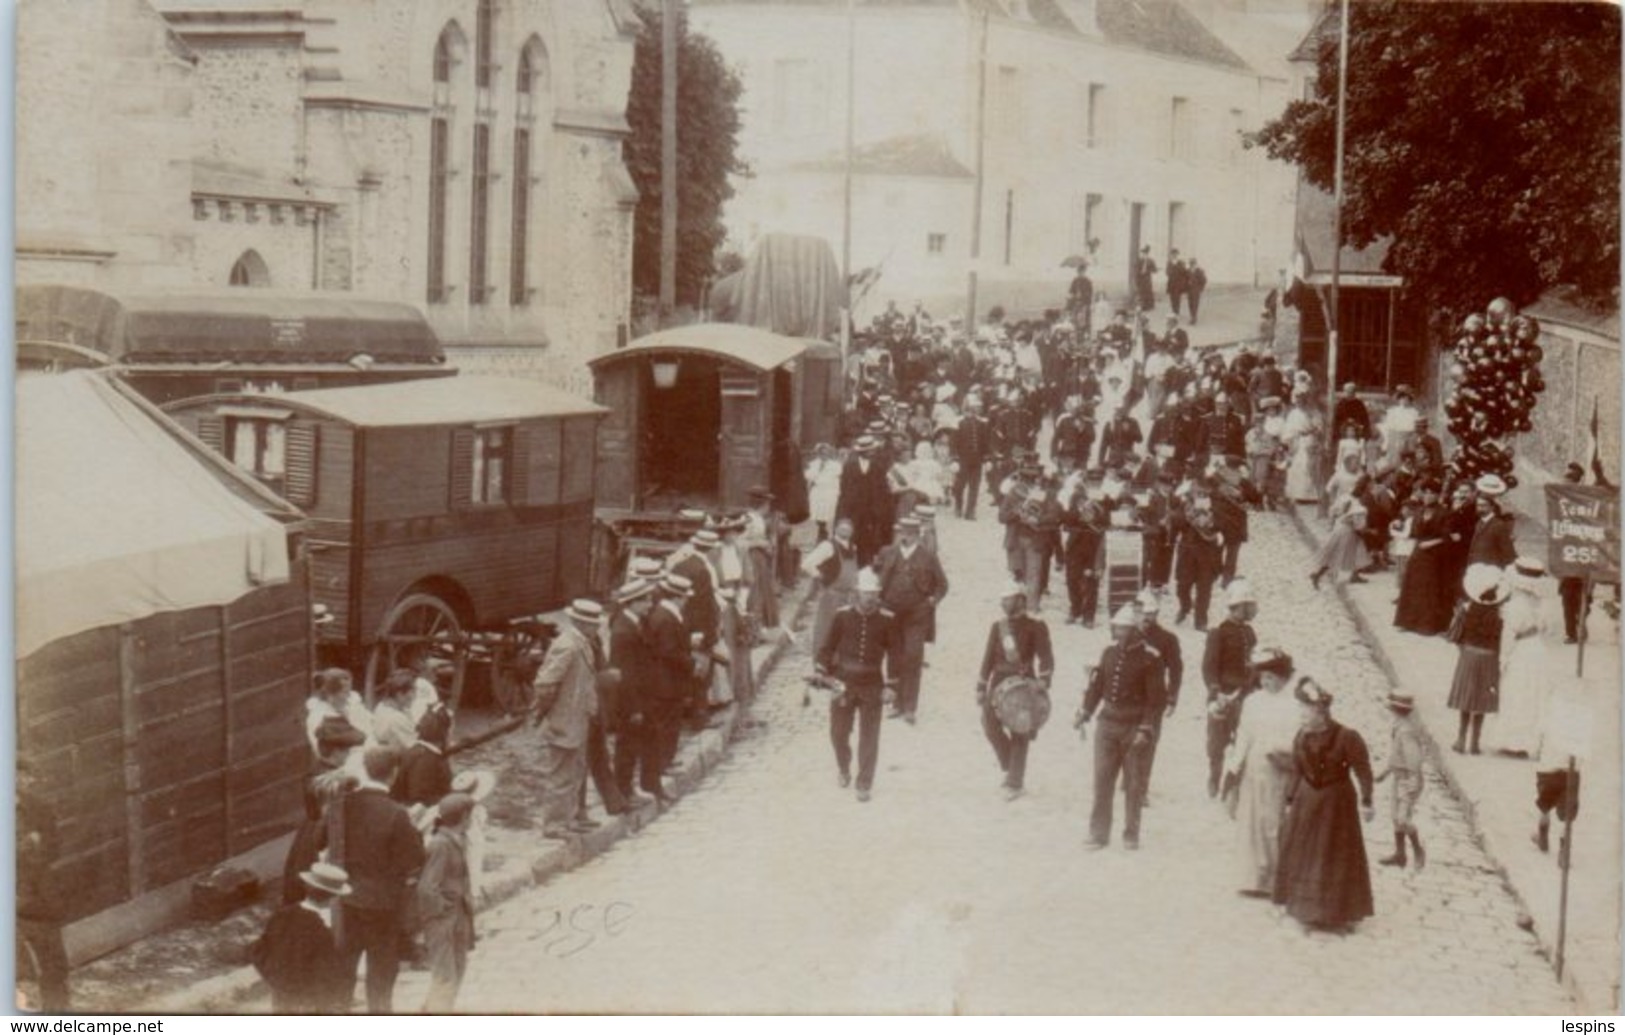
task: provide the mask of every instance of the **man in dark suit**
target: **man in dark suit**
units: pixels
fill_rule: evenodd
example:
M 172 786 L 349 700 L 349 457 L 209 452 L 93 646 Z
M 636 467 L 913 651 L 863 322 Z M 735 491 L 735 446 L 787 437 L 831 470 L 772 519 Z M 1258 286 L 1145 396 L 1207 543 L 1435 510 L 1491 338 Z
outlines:
M 1232 410 L 1229 397 L 1222 392 L 1213 399 L 1213 412 L 1203 420 L 1199 453 L 1203 460 L 1233 456 L 1245 456 L 1246 425 L 1242 418 Z
M 649 656 L 649 688 L 644 715 L 650 727 L 648 734 L 653 743 L 653 784 L 645 771 L 645 787 L 664 803 L 670 799 L 658 788 L 660 773 L 674 762 L 678 748 L 682 712 L 693 670 L 692 645 L 682 607 L 693 590 L 692 583 L 682 575 L 667 572 L 656 591 L 657 603 L 648 616 L 646 627 Z
M 667 569 L 688 579 L 694 590 L 682 606 L 690 634 L 698 634 L 697 650 L 708 654 L 719 639 L 720 611 L 717 594 L 716 552 L 721 543 L 720 535 L 711 528 L 702 528 L 693 533 L 688 543 L 676 550 L 668 561 Z M 692 673 L 688 682 L 687 713 L 691 719 L 702 726 L 709 713 L 708 682 L 704 677 Z
M 1499 500 L 1507 491 L 1506 482 L 1494 474 L 1485 474 L 1476 481 L 1478 519 L 1469 548 L 1467 564 L 1489 564 L 1504 569 L 1513 563 L 1517 555 L 1513 535 L 1514 516 L 1502 511 Z
M 390 789 L 399 771 L 401 753 L 393 747 L 370 747 L 363 754 L 365 777 L 358 788 L 340 801 L 342 845 L 326 845 L 334 863 L 346 870 L 354 889 L 342 905 L 342 947 L 346 972 L 352 986 L 362 953 L 367 956 L 366 991 L 369 1014 L 392 1014 L 393 989 L 398 975 L 404 928 L 404 909 L 409 883 L 420 872 L 426 857 L 422 838 L 404 807 L 390 797 Z
M 1198 323 L 1199 308 L 1202 295 L 1207 285 L 1208 280 L 1206 272 L 1201 267 L 1197 259 L 1192 257 L 1187 264 L 1186 292 L 1192 324 Z
M 634 578 L 619 588 L 613 597 L 617 609 L 610 623 L 608 664 L 620 674 L 619 690 L 604 710 L 607 729 L 615 738 L 613 768 L 615 783 L 628 810 L 648 803 L 634 792 L 634 776 L 638 777 L 638 786 L 653 797 L 663 796 L 658 745 L 651 716 L 654 706 L 655 674 L 651 671 L 653 662 L 645 634 L 645 623 L 655 603 L 656 583 Z
M 1051 446 L 1052 457 L 1063 474 L 1086 468 L 1094 445 L 1095 431 L 1092 419 L 1085 415 L 1083 397 L 1071 394 L 1066 400 L 1064 412 L 1054 423 Z
M 1018 676 L 1036 679 L 1048 690 L 1054 670 L 1054 661 L 1047 623 L 1026 613 L 1026 587 L 1016 582 L 1007 588 L 999 600 L 1005 616 L 992 623 L 981 666 L 976 692 L 978 704 L 981 708 L 983 729 L 1005 774 L 1003 784 L 1007 801 L 1022 795 L 1030 734 L 1017 733 L 1006 728 L 995 710 L 992 691 L 1005 679 Z
M 920 521 L 913 517 L 905 517 L 897 523 L 897 541 L 883 549 L 877 557 L 875 567 L 881 590 L 881 603 L 896 616 L 898 631 L 896 650 L 889 670 L 898 684 L 897 703 L 890 717 L 901 717 L 911 724 L 915 723 L 925 643 L 933 622 L 935 609 L 948 591 L 948 581 L 937 556 L 919 542 Z
M 1111 620 L 1113 640 L 1091 676 L 1077 725 L 1082 729 L 1101 711 L 1101 722 L 1095 738 L 1093 797 L 1088 848 L 1098 851 L 1109 843 L 1115 793 L 1120 773 L 1125 797 L 1124 847 L 1135 851 L 1139 846 L 1140 819 L 1144 798 L 1139 782 L 1143 767 L 1140 758 L 1154 741 L 1156 722 L 1165 706 L 1164 664 L 1157 650 L 1146 643 L 1132 605 L 1125 605 Z
M 303 889 L 302 900 L 283 905 L 272 917 L 251 951 L 251 962 L 270 988 L 274 1014 L 338 1014 L 348 1012 L 354 984 L 354 970 L 348 968 L 334 938 L 332 912 L 336 905 L 352 892 L 347 871 L 330 863 L 316 862 L 299 876 Z
M 1368 408 L 1358 396 L 1356 383 L 1345 383 L 1334 408 L 1331 432 L 1334 441 L 1341 440 L 1351 428 L 1355 439 L 1363 442 L 1370 438 L 1372 431 Z
M 1159 271 L 1151 255 L 1150 245 L 1143 245 L 1136 263 L 1134 286 L 1137 306 L 1142 311 L 1148 311 L 1155 308 L 1154 276 Z
M 889 541 L 894 506 L 888 479 L 888 465 L 878 454 L 880 445 L 873 436 L 865 435 L 856 440 L 853 453 L 842 468 L 835 518 L 850 518 L 854 528 L 854 542 L 857 547 L 860 564 L 868 564 L 879 549 Z
M 842 689 L 831 705 L 830 730 L 839 773 L 839 784 L 843 788 L 851 784 L 851 734 L 855 719 L 859 732 L 856 798 L 861 802 L 869 801 L 877 765 L 881 709 L 888 682 L 893 678 L 898 634 L 895 615 L 880 606 L 880 583 L 872 569 L 859 572 L 855 585 L 855 603 L 838 610 L 816 655 L 817 672 L 841 681 Z
M 992 429 L 983 413 L 980 395 L 972 394 L 966 400 L 966 412 L 954 434 L 953 451 L 959 467 L 954 479 L 953 494 L 955 514 L 968 520 L 974 520 L 983 474 L 983 465 L 992 448 Z
M 1166 290 L 1171 310 L 1174 314 L 1178 313 L 1188 288 L 1188 276 L 1186 267 L 1179 257 L 1178 249 L 1170 250 L 1166 276 Z

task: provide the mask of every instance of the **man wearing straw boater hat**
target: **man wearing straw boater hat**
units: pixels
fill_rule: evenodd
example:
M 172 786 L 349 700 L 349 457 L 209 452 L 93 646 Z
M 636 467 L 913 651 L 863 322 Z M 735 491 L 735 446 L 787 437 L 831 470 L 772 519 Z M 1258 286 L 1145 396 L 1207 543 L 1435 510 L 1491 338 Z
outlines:
M 279 1014 L 336 1014 L 349 1012 L 354 979 L 339 951 L 333 929 L 332 909 L 353 891 L 344 868 L 319 860 L 298 876 L 304 890 L 302 900 L 283 905 L 271 918 L 250 952 L 252 964 L 272 991 L 272 1012 Z
M 708 658 L 719 639 L 720 607 L 718 596 L 720 579 L 715 560 L 722 538 L 714 528 L 700 528 L 692 534 L 688 542 L 673 552 L 667 563 L 667 570 L 686 578 L 692 586 L 692 592 L 683 604 L 683 614 L 695 651 Z M 702 669 L 692 667 L 687 684 L 686 711 L 691 725 L 702 730 L 709 715 L 708 693 L 711 674 L 709 667 Z
M 634 578 L 621 586 L 614 595 L 616 613 L 610 623 L 608 662 L 622 673 L 613 711 L 604 718 L 615 739 L 613 770 L 616 784 L 627 809 L 635 809 L 649 801 L 635 794 L 634 777 L 640 777 L 639 788 L 653 796 L 660 796 L 660 762 L 653 715 L 655 675 L 652 671 L 653 661 L 647 638 L 647 620 L 656 602 L 657 583 Z
M 876 437 L 866 434 L 857 439 L 841 473 L 836 518 L 846 517 L 852 520 L 860 565 L 869 565 L 878 550 L 889 542 L 894 511 L 894 505 L 889 485 L 887 464 L 879 455 L 880 444 Z
M 680 735 L 681 718 L 693 670 L 692 644 L 683 613 L 683 604 L 693 592 L 692 583 L 682 575 L 671 572 L 663 576 L 656 590 L 656 604 L 650 612 L 644 628 L 650 656 L 650 677 L 645 719 L 652 726 L 648 734 L 654 741 L 654 778 L 651 784 L 646 776 L 645 787 L 663 803 L 671 799 L 659 786 L 659 775 L 675 762 Z
M 911 515 L 897 521 L 897 541 L 881 550 L 874 565 L 879 581 L 882 602 L 896 617 L 898 628 L 898 654 L 894 676 L 898 684 L 898 700 L 891 717 L 901 717 L 911 724 L 915 722 L 926 641 L 933 626 L 935 609 L 948 592 L 948 581 L 937 556 L 919 544 L 920 522 Z
M 580 796 L 587 774 L 587 741 L 590 723 L 598 708 L 597 675 L 601 665 L 598 637 L 603 621 L 603 607 L 593 600 L 577 599 L 565 612 L 571 623 L 563 628 L 550 644 L 534 681 L 538 699 L 533 723 L 542 729 L 541 763 L 543 836 L 560 840 L 598 827 L 580 812 Z

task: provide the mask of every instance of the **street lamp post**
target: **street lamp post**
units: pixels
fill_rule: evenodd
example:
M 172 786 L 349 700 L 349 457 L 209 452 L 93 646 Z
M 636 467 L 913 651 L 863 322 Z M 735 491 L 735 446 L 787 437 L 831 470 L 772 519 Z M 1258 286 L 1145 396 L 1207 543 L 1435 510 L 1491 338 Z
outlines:
M 1339 314 L 1340 264 L 1342 241 L 1342 214 L 1344 197 L 1345 119 L 1348 54 L 1350 28 L 1348 0 L 1340 0 L 1339 38 L 1335 130 L 1334 217 L 1334 240 L 1328 321 L 1327 391 L 1328 397 L 1328 415 L 1334 412 L 1338 370 L 1337 363 L 1340 341 Z M 1333 441 L 1338 431 L 1333 428 Z

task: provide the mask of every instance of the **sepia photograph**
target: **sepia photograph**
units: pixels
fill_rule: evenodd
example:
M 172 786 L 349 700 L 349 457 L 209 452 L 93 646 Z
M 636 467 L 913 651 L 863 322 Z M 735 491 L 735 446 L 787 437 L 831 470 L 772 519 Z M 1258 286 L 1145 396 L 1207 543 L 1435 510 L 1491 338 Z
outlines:
M 59 1015 L 1608 1016 L 1621 1012 L 1621 7 L 1585 0 L 17 0 L 13 17 L 15 1012 Z

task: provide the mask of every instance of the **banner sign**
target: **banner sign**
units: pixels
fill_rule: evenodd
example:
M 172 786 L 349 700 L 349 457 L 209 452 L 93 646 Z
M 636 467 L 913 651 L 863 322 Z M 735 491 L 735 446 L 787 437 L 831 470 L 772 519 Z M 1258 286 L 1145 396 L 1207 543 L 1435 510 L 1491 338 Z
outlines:
M 1548 567 L 1554 577 L 1589 577 L 1595 581 L 1618 582 L 1620 577 L 1619 493 L 1612 487 L 1554 484 L 1545 487 L 1548 511 L 1549 556 Z

